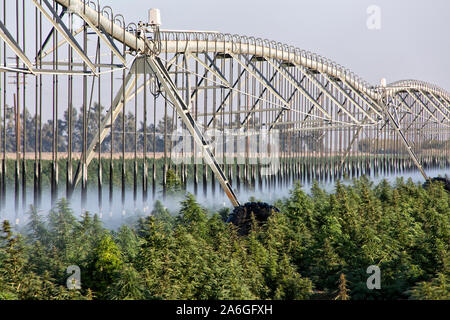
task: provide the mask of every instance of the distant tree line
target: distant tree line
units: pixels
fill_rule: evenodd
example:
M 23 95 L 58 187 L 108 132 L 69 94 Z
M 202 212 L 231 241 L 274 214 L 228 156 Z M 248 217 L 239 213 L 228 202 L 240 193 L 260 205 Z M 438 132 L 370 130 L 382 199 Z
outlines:
M 363 152 L 374 152 L 380 154 L 395 154 L 399 152 L 399 148 L 405 148 L 400 140 L 397 141 L 392 139 L 361 139 L 358 143 L 358 151 Z M 417 146 L 425 150 L 435 149 L 433 150 L 448 150 L 450 147 L 450 140 L 442 141 L 432 139 L 423 141 Z
M 26 128 L 26 152 L 34 152 L 36 143 L 39 147 L 41 139 L 42 152 L 52 152 L 56 129 L 58 133 L 57 148 L 58 152 L 64 152 L 68 151 L 69 135 L 69 111 L 65 109 L 62 119 L 57 119 L 57 126 L 54 126 L 53 119 L 41 122 L 41 131 L 36 132 L 36 116 L 31 114 L 26 108 L 25 117 L 22 111 L 20 115 L 20 121 L 17 121 L 14 109 L 7 106 L 6 120 L 0 116 L 1 126 L 0 136 L 2 141 L 0 147 L 2 151 L 6 132 L 6 152 L 16 152 L 16 131 L 19 127 L 20 135 L 20 150 L 24 152 L 24 128 Z M 297 132 L 293 131 L 287 133 L 281 131 L 277 145 L 280 151 L 287 151 L 292 150 L 296 152 L 305 151 L 320 151 L 323 145 L 323 131 L 319 130 Z M 164 152 L 164 142 L 168 151 L 173 144 L 171 134 L 177 129 L 174 125 L 173 117 L 168 116 L 166 124 L 163 116 L 155 126 L 151 121 L 147 121 L 147 152 Z M 134 112 L 120 113 L 113 124 L 113 152 L 122 152 L 123 144 L 123 123 L 125 123 L 125 152 L 131 152 L 135 151 L 135 133 L 136 124 Z M 83 115 L 78 108 L 72 108 L 72 152 L 81 152 L 83 139 Z M 105 108 L 95 103 L 88 112 L 87 131 L 87 142 L 91 143 L 98 128 L 100 107 L 100 122 L 104 120 L 106 116 Z M 140 120 L 137 124 L 137 152 L 142 152 L 144 148 L 144 122 Z M 233 128 L 237 130 L 240 121 L 237 117 L 233 122 L 218 123 L 216 128 Z M 258 117 L 249 120 L 245 128 L 257 130 L 261 129 Z M 109 152 L 111 148 L 111 137 L 109 133 L 102 142 L 102 152 Z M 289 129 L 289 125 L 279 125 L 275 129 Z
M 4 125 L 5 118 L 1 117 L 1 136 L 2 140 L 1 149 L 2 151 L 5 137 L 5 126 L 6 128 L 6 152 L 16 152 L 16 132 L 18 125 L 20 129 L 20 148 L 23 153 L 24 134 L 23 133 L 24 126 L 26 129 L 26 152 L 34 152 L 37 138 L 37 146 L 42 139 L 42 152 L 51 152 L 53 149 L 55 128 L 53 118 L 41 123 L 41 131 L 36 135 L 36 116 L 31 114 L 26 108 L 25 117 L 22 112 L 18 123 L 13 109 L 7 107 L 6 121 L 6 125 Z M 121 152 L 123 147 L 123 124 L 125 119 L 125 152 L 133 152 L 135 149 L 135 136 L 134 131 L 136 127 L 135 114 L 129 111 L 127 114 L 120 113 L 113 125 L 113 152 Z M 160 119 L 156 126 L 152 123 L 148 122 L 146 131 L 147 135 L 147 151 L 152 152 L 155 148 L 156 152 L 164 151 L 164 133 L 168 135 L 168 142 L 172 131 L 173 121 L 172 117 L 168 117 L 166 127 L 164 124 L 164 118 Z M 72 152 L 82 152 L 83 126 L 83 114 L 76 108 L 72 108 Z M 62 119 L 57 119 L 58 143 L 58 152 L 65 152 L 68 150 L 69 122 L 69 111 L 65 109 Z M 91 143 L 98 128 L 98 118 L 99 106 L 96 102 L 88 114 L 87 137 L 88 143 Z M 142 152 L 144 145 L 144 123 L 140 120 L 137 124 L 137 145 L 138 151 Z M 102 142 L 102 151 L 106 152 L 111 150 L 111 136 L 109 133 Z M 106 117 L 103 106 L 101 110 L 100 120 L 103 121 Z M 39 126 L 39 116 L 38 118 L 38 128 Z

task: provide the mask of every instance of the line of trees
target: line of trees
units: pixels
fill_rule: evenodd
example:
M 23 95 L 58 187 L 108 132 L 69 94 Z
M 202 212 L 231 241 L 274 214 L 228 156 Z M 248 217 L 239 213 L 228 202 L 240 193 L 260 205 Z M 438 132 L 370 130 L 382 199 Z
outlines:
M 168 117 L 166 127 L 164 125 L 164 119 L 160 119 L 156 126 L 152 123 L 147 123 L 147 151 L 152 152 L 154 148 L 154 139 L 156 152 L 162 152 L 164 148 L 164 133 L 171 135 L 173 123 L 172 117 Z M 0 118 L 2 128 L 1 133 L 2 143 L 1 150 L 3 150 L 3 145 L 5 137 L 4 131 L 6 128 L 6 152 L 16 152 L 16 136 L 17 124 L 15 114 L 13 109 L 7 107 L 6 122 L 4 126 L 4 117 Z M 31 114 L 26 108 L 25 115 L 20 113 L 20 147 L 23 152 L 23 128 L 26 127 L 26 152 L 34 152 L 36 143 L 35 135 L 36 121 L 36 116 Z M 72 152 L 82 152 L 83 122 L 83 114 L 76 108 L 72 108 Z M 66 152 L 68 148 L 69 122 L 69 111 L 65 109 L 62 119 L 57 119 L 58 141 L 58 152 Z M 42 138 L 42 152 L 52 152 L 53 148 L 54 128 L 53 119 L 49 119 L 41 124 L 41 132 L 37 135 L 39 147 L 39 139 Z M 125 114 L 125 152 L 133 152 L 135 149 L 135 140 L 134 131 L 136 126 L 134 113 L 130 112 Z M 88 114 L 87 141 L 90 143 L 98 129 L 98 118 L 99 106 L 96 102 Z M 123 144 L 122 130 L 124 113 L 120 113 L 113 125 L 114 143 L 114 152 L 121 152 Z M 144 129 L 144 123 L 139 120 L 137 130 L 137 139 L 138 151 L 143 151 Z M 111 136 L 107 135 L 102 144 L 102 151 L 110 151 L 111 145 Z M 104 107 L 100 107 L 101 116 L 99 120 L 103 121 L 106 116 L 104 111 Z
M 200 206 L 192 195 L 187 195 L 177 215 L 171 214 L 159 201 L 155 205 L 152 214 L 124 225 L 116 231 L 106 230 L 97 216 L 87 214 L 77 221 L 66 200 L 62 200 L 45 218 L 31 207 L 28 227 L 19 234 L 13 233 L 8 221 L 3 222 L 0 232 L 0 299 L 311 299 L 450 299 L 449 245 L 450 241 L 450 195 L 439 183 L 425 188 L 400 178 L 393 187 L 384 181 L 375 186 L 364 177 L 347 187 L 337 182 L 335 192 L 329 194 L 314 184 L 310 196 L 298 185 L 292 190 L 290 196 L 274 203 L 280 210 L 263 225 L 254 224 L 251 234 L 239 238 L 234 227 L 224 222 L 230 211 L 226 209 L 213 213 Z M 68 275 L 65 270 L 73 264 L 81 269 L 81 290 L 69 290 L 66 286 Z M 366 285 L 367 267 L 377 265 L 381 271 L 381 289 L 369 290 Z
M 6 152 L 16 152 L 16 131 L 19 126 L 20 133 L 20 150 L 24 150 L 24 128 L 26 128 L 26 152 L 34 152 L 36 143 L 36 116 L 25 110 L 25 115 L 20 112 L 20 121 L 17 123 L 14 109 L 6 106 L 6 123 L 4 118 L 0 117 L 2 128 L 0 134 L 2 142 L 0 150 L 3 150 L 6 128 Z M 42 139 L 42 152 L 52 152 L 56 128 L 58 132 L 58 152 L 66 152 L 68 148 L 69 122 L 69 111 L 65 110 L 62 119 L 57 119 L 57 127 L 54 128 L 53 118 L 41 123 L 41 131 L 37 133 L 38 145 Z M 132 111 L 124 114 L 120 112 L 113 125 L 114 142 L 113 147 L 113 152 L 122 152 L 123 144 L 123 124 L 125 121 L 125 152 L 131 152 L 135 151 L 135 138 L 134 131 L 136 127 L 135 115 Z M 291 150 L 294 139 L 299 145 L 294 147 L 296 151 L 304 150 L 313 151 L 319 151 L 323 143 L 322 139 L 323 131 L 314 130 L 309 132 L 293 132 L 280 134 L 279 149 L 283 151 Z M 171 134 L 176 128 L 173 121 L 173 117 L 168 116 L 166 125 L 162 117 L 156 125 L 148 121 L 146 132 L 147 136 L 147 151 L 152 153 L 154 148 L 157 152 L 164 152 L 164 135 L 167 134 L 166 145 L 168 151 L 170 147 Z M 76 108 L 72 108 L 72 152 L 82 152 L 83 122 L 83 113 Z M 104 106 L 99 107 L 98 103 L 95 103 L 88 113 L 87 132 L 87 142 L 91 143 L 98 129 L 99 109 L 100 107 L 100 121 L 104 120 L 106 116 Z M 144 146 L 144 123 L 140 120 L 137 124 L 137 150 L 142 153 Z M 108 133 L 102 144 L 103 152 L 110 151 L 111 145 L 111 137 Z M 262 126 L 254 124 L 259 122 L 258 117 L 249 121 L 249 128 L 258 130 Z M 236 129 L 240 121 L 237 116 L 230 124 Z M 217 128 L 227 128 L 231 125 L 225 122 L 217 124 Z M 289 129 L 288 124 L 275 127 L 280 130 Z
M 399 152 L 399 148 L 403 148 L 400 141 L 396 141 L 392 139 L 385 139 L 387 140 L 379 139 L 361 139 L 358 143 L 358 150 L 361 152 L 372 152 L 377 149 L 379 154 L 394 154 Z M 433 139 L 425 140 L 420 144 L 420 149 L 431 150 L 448 150 L 450 147 L 450 140 L 442 141 L 437 140 Z

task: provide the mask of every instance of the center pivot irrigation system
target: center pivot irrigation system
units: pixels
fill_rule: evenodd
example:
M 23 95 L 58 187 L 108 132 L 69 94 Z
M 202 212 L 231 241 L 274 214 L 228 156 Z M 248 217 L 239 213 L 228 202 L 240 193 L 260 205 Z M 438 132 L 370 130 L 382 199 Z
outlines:
M 340 178 L 345 173 L 357 175 L 381 172 L 396 173 L 416 167 L 427 181 L 426 168 L 447 168 L 450 164 L 450 94 L 435 85 L 415 80 L 399 81 L 388 85 L 372 86 L 347 69 L 321 56 L 272 41 L 215 32 L 161 30 L 160 10 L 150 9 L 148 23 L 126 23 L 122 15 L 115 15 L 110 7 L 100 7 L 99 2 L 75 0 L 4 0 L 0 32 L 2 48 L 1 78 L 3 119 L 0 137 L 3 154 L 1 188 L 3 204 L 5 200 L 8 151 L 15 154 L 15 191 L 17 208 L 20 191 L 19 186 L 22 177 L 22 202 L 26 206 L 27 153 L 34 152 L 34 189 L 35 203 L 40 203 L 42 176 L 43 139 L 52 139 L 50 178 L 52 201 L 57 197 L 59 176 L 59 156 L 66 159 L 66 192 L 69 197 L 81 181 L 82 201 L 86 198 L 89 166 L 97 155 L 99 202 L 101 208 L 104 148 L 110 152 L 110 200 L 113 193 L 113 157 L 121 153 L 122 167 L 122 200 L 125 196 L 126 175 L 125 160 L 129 152 L 134 156 L 133 180 L 135 201 L 137 193 L 138 171 L 142 170 L 142 195 L 146 202 L 149 169 L 147 162 L 149 152 L 153 152 L 152 183 L 154 193 L 158 171 L 156 161 L 159 153 L 164 160 L 162 171 L 164 192 L 169 165 L 167 157 L 177 157 L 169 137 L 179 129 L 186 129 L 195 144 L 193 153 L 185 152 L 184 157 L 201 158 L 189 167 L 183 164 L 173 166 L 180 172 L 184 183 L 188 174 L 192 174 L 196 193 L 201 168 L 205 194 L 209 169 L 235 207 L 241 206 L 231 184 L 234 179 L 238 189 L 241 184 L 275 187 L 287 181 Z M 264 159 L 276 156 L 278 163 L 277 171 L 270 176 L 263 175 Z M 231 137 L 232 143 L 216 146 L 217 141 L 205 134 L 211 129 Z M 82 123 L 79 130 L 81 137 L 74 136 L 74 106 L 78 102 L 81 106 Z M 275 145 L 261 146 L 261 140 L 276 133 L 278 139 Z M 46 106 L 52 110 L 52 117 L 44 127 L 42 120 Z M 29 107 L 34 107 L 34 118 L 28 122 L 25 118 Z M 130 122 L 125 109 L 134 102 L 134 111 Z M 33 142 L 27 140 L 30 124 L 34 130 Z M 243 149 L 235 148 L 242 136 L 245 142 Z M 6 119 L 14 118 L 14 129 L 7 126 Z M 78 140 L 80 145 L 77 156 L 73 149 Z M 138 118 L 144 125 L 138 131 Z M 72 173 L 74 160 L 79 163 Z M 241 156 L 245 160 L 240 163 L 235 160 Z M 148 127 L 149 115 L 154 122 Z M 138 159 L 144 161 L 138 170 Z M 162 128 L 158 127 L 158 119 L 162 120 Z M 63 122 L 61 115 L 62 107 L 65 113 Z M 153 102 L 153 114 L 148 106 Z

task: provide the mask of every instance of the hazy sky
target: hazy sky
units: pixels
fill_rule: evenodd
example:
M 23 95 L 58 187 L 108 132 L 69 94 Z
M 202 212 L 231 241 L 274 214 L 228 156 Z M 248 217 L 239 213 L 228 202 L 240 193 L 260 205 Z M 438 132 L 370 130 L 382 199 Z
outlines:
M 147 10 L 152 7 L 161 9 L 163 29 L 213 30 L 228 33 L 259 37 L 278 41 L 320 54 L 350 69 L 370 83 L 378 84 L 381 78 L 386 78 L 388 83 L 404 79 L 416 79 L 435 83 L 450 92 L 450 0 L 280 0 L 225 0 L 101 0 L 101 5 L 110 5 L 116 13 L 122 13 L 128 22 L 147 21 Z M 369 30 L 366 25 L 368 17 L 366 10 L 371 5 L 378 5 L 381 10 L 381 30 Z

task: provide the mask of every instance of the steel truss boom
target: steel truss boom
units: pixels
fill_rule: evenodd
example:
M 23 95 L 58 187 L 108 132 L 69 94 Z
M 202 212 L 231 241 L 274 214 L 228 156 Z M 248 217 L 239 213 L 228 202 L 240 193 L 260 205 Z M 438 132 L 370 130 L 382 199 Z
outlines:
M 426 180 L 426 169 L 450 167 L 450 94 L 436 85 L 416 80 L 404 80 L 380 86 L 373 86 L 342 66 L 316 54 L 269 40 L 212 32 L 188 31 L 159 31 L 158 27 L 140 22 L 127 24 L 121 15 L 90 0 L 4 0 L 4 8 L 16 11 L 13 15 L 5 9 L 0 24 L 1 63 L 0 68 L 0 145 L 4 153 L 0 169 L 0 208 L 5 194 L 7 150 L 16 151 L 15 190 L 21 177 L 26 191 L 26 158 L 34 150 L 34 178 L 35 204 L 40 202 L 42 154 L 51 152 L 51 200 L 58 198 L 58 152 L 66 153 L 66 193 L 68 197 L 80 183 L 82 199 L 86 199 L 89 165 L 98 166 L 99 206 L 102 202 L 102 166 L 109 165 L 109 198 L 112 205 L 118 169 L 121 180 L 122 205 L 125 205 L 126 186 L 131 177 L 125 160 L 133 157 L 133 199 L 136 206 L 138 172 L 142 171 L 142 201 L 147 207 L 148 183 L 152 185 L 153 200 L 160 184 L 164 197 L 170 188 L 167 181 L 172 169 L 184 187 L 192 185 L 196 195 L 199 175 L 203 175 L 204 195 L 210 189 L 213 195 L 218 181 L 234 207 L 240 204 L 232 186 L 239 192 L 241 187 L 268 190 L 299 180 L 340 179 L 340 173 L 354 175 L 418 169 Z M 27 126 L 31 120 L 21 121 L 34 106 L 34 143 L 27 142 Z M 266 159 L 275 155 L 280 170 L 265 176 Z M 194 151 L 178 150 L 179 142 L 190 145 L 195 140 Z M 183 130 L 183 140 L 176 137 L 179 129 Z M 180 156 L 194 163 L 175 161 Z M 208 139 L 211 132 L 222 136 Z M 280 140 L 275 143 L 268 141 L 275 136 Z M 34 32 L 28 32 L 33 26 L 27 20 L 34 21 Z M 12 125 L 15 139 L 9 137 Z M 78 16 L 82 26 L 78 28 Z M 261 140 L 269 146 L 261 146 Z

